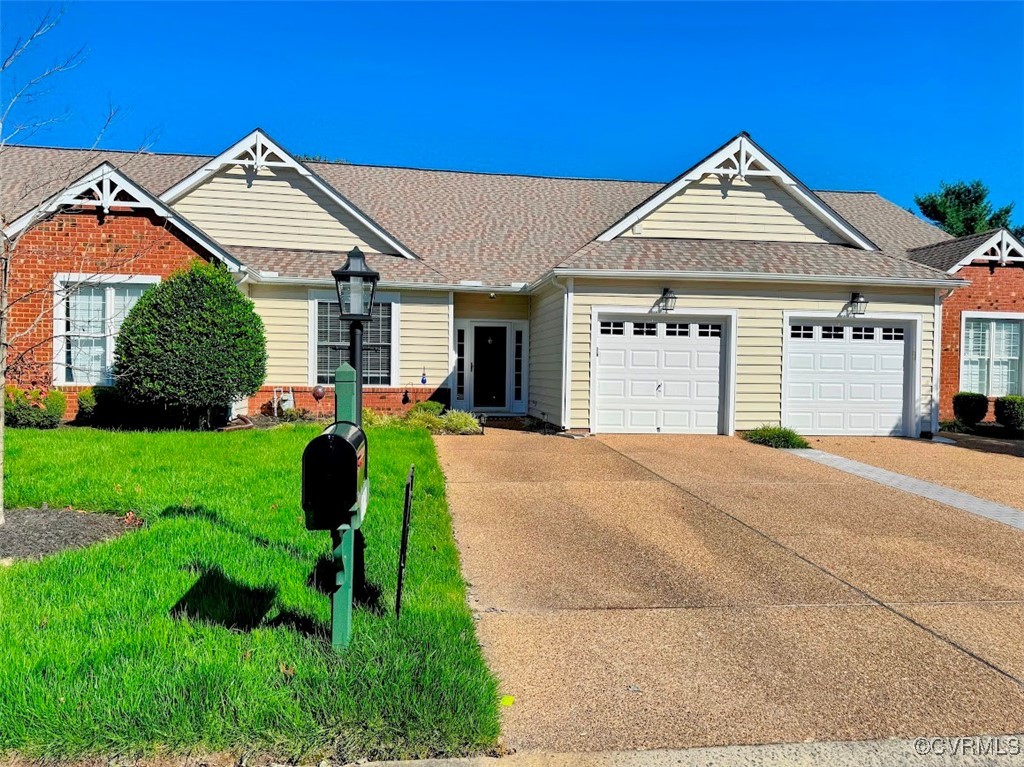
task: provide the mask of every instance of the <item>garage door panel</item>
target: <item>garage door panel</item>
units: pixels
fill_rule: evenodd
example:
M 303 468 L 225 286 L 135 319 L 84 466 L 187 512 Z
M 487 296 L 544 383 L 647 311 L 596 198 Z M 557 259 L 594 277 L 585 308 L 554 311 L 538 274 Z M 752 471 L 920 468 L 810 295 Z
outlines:
M 629 365 L 633 368 L 646 368 L 657 369 L 659 365 L 659 355 L 657 349 L 642 349 L 644 350 L 632 349 L 629 355 Z
M 722 337 L 698 336 L 698 323 L 672 317 L 671 335 L 665 321 L 645 321 L 644 331 L 649 333 L 648 324 L 656 325 L 657 333 L 635 336 L 629 321 L 624 336 L 596 335 L 597 351 L 595 378 L 595 424 L 598 431 L 640 432 L 717 433 L 720 428 Z M 688 323 L 689 336 L 682 333 Z
M 845 434 L 886 435 L 903 432 L 905 387 L 904 375 L 905 339 L 884 341 L 877 330 L 865 338 L 860 331 L 847 329 L 842 338 L 830 338 L 822 334 L 821 325 L 814 325 L 813 338 L 787 336 L 786 355 L 786 384 L 784 389 L 786 424 L 807 434 Z M 811 325 L 807 320 L 800 325 Z
M 632 398 L 653 398 L 657 396 L 658 392 L 658 381 L 647 379 L 634 379 L 629 381 L 628 385 L 629 395 Z

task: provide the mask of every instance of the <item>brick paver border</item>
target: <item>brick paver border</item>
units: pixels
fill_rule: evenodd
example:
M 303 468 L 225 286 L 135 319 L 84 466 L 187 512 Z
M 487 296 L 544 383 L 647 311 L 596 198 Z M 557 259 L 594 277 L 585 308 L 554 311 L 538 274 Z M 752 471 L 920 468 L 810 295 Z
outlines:
M 922 497 L 977 515 L 1005 524 L 1024 531 L 1024 510 L 1000 504 L 937 484 L 883 469 L 840 456 L 818 450 L 808 449 L 796 449 L 786 451 L 798 456 L 877 483 Z

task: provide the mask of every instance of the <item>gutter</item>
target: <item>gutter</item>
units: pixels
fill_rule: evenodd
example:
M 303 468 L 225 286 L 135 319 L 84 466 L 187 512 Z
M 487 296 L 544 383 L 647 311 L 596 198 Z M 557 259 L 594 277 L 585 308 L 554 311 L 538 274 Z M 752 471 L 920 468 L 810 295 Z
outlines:
M 561 377 L 560 426 L 562 430 L 568 430 L 571 411 L 571 380 L 572 340 L 573 296 L 573 280 L 571 276 L 565 278 L 564 283 L 559 281 L 558 277 L 552 275 L 551 282 L 563 291 L 563 329 L 561 371 Z
M 886 278 L 862 276 L 840 276 L 785 274 L 770 274 L 754 272 L 694 272 L 663 270 L 642 271 L 638 270 L 604 270 L 555 268 L 553 272 L 554 276 L 626 279 L 680 279 L 696 281 L 765 282 L 787 282 L 808 284 L 877 285 L 882 286 L 905 287 L 956 288 L 970 285 L 970 281 L 945 278 Z M 539 286 L 542 281 L 534 284 Z
M 406 282 L 381 279 L 378 284 L 378 288 L 452 292 L 491 293 L 507 295 L 528 294 L 532 288 L 529 284 L 502 286 L 490 286 L 482 284 L 438 283 Z M 292 285 L 316 287 L 335 287 L 335 281 L 327 278 L 322 279 L 295 277 L 285 277 L 263 274 L 252 269 L 250 281 L 263 284 Z

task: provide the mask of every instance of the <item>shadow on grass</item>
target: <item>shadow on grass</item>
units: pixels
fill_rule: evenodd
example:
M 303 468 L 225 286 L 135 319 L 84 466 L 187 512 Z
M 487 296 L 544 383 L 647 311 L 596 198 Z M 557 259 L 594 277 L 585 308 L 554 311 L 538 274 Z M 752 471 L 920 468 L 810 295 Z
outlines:
M 329 633 L 329 627 L 309 616 L 290 610 L 281 610 L 274 618 L 266 619 L 273 607 L 278 593 L 276 587 L 254 587 L 239 583 L 225 574 L 219 566 L 192 562 L 185 568 L 198 573 L 199 577 L 193 585 L 171 609 L 170 616 L 180 620 L 189 620 L 222 626 L 231 630 L 248 632 L 258 628 L 283 627 L 307 636 L 322 638 Z
M 379 616 L 383 615 L 385 610 L 380 587 L 374 583 L 363 580 L 354 584 L 353 604 L 356 609 L 362 609 L 374 615 Z M 321 556 L 307 580 L 307 586 L 329 597 L 335 591 L 335 570 L 333 556 L 329 554 Z M 360 549 L 358 556 L 362 553 Z
M 273 605 L 277 595 L 276 587 L 251 587 L 237 582 L 229 577 L 217 566 L 198 565 L 199 578 L 170 611 L 172 617 L 183 620 L 192 620 L 223 626 L 233 630 L 250 631 L 260 625 Z
M 249 539 L 256 545 L 266 549 L 271 548 L 284 551 L 296 558 L 303 558 L 304 554 L 299 548 L 287 543 L 277 542 L 255 534 L 240 525 L 225 519 L 216 512 L 202 505 L 193 507 L 176 505 L 165 508 L 159 516 L 166 519 L 181 518 L 204 519 L 232 533 Z

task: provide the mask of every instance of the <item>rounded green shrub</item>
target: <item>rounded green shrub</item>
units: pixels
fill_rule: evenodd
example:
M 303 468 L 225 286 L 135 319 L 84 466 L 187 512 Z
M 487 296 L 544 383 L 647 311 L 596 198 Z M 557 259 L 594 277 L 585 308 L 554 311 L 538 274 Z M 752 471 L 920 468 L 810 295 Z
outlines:
M 805 449 L 811 447 L 806 439 L 791 429 L 779 426 L 764 425 L 743 433 L 743 438 L 752 443 L 779 449 Z
M 431 401 L 429 400 L 416 403 L 410 408 L 409 412 L 414 413 L 423 412 L 435 415 L 440 416 L 444 410 L 444 404 L 441 402 Z
M 1024 432 L 1024 396 L 1012 395 L 997 398 L 994 407 L 995 420 L 1001 425 L 1011 431 L 1019 434 Z
M 123 322 L 115 346 L 115 381 L 118 392 L 128 403 L 156 407 L 178 414 L 185 425 L 207 427 L 216 412 L 225 412 L 231 403 L 256 393 L 264 382 L 267 357 L 263 323 L 255 311 L 253 302 L 238 290 L 230 274 L 218 267 L 198 262 L 143 294 Z
M 968 427 L 973 427 L 982 421 L 987 414 L 989 405 L 988 397 L 983 394 L 968 392 L 958 392 L 953 397 L 952 401 L 955 419 Z
M 96 406 L 96 394 L 94 389 L 90 387 L 79 391 L 77 397 L 77 406 L 78 406 L 76 418 L 79 422 L 90 422 L 93 418 Z
M 422 410 L 419 411 L 410 411 L 406 418 L 406 423 L 412 426 L 425 428 L 430 432 L 434 434 L 443 432 L 443 421 L 441 416 Z

